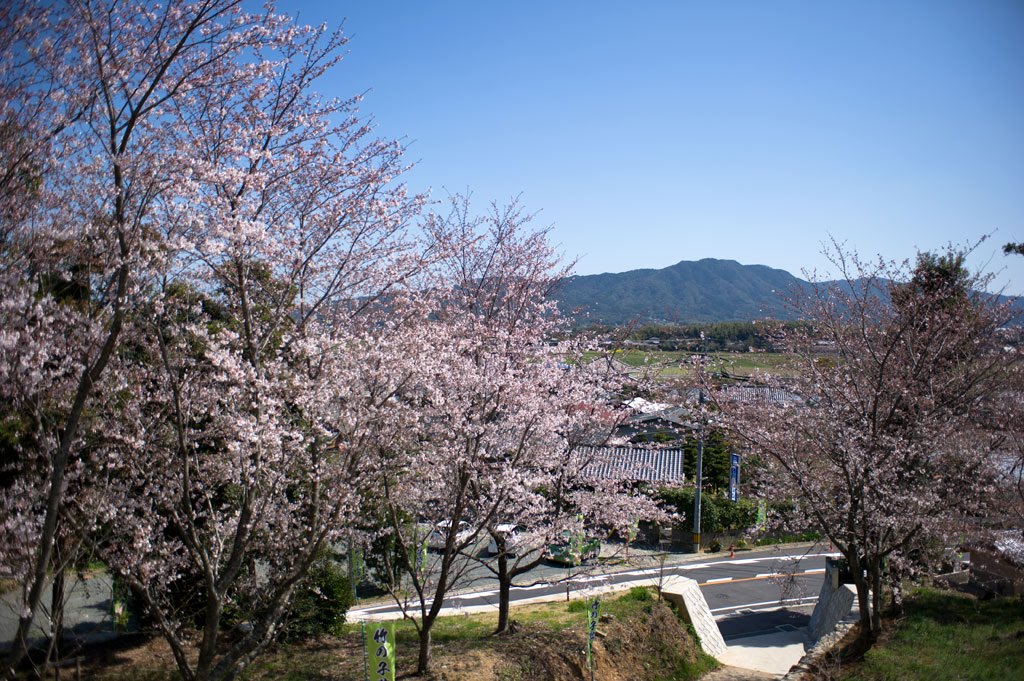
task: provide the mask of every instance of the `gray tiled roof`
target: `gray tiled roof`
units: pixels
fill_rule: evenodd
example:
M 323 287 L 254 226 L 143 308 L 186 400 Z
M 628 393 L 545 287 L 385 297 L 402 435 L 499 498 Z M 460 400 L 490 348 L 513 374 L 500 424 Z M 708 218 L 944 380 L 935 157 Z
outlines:
M 575 450 L 590 459 L 583 469 L 583 475 L 588 478 L 655 482 L 671 484 L 684 482 L 683 462 L 684 460 L 683 449 L 649 449 L 625 447 L 579 447 Z
M 763 386 L 730 386 L 722 392 L 727 400 L 746 403 L 760 403 L 781 405 L 790 404 L 799 404 L 803 402 L 800 396 L 784 388 Z
M 774 404 L 780 405 L 802 403 L 803 399 L 797 394 L 785 388 L 780 387 L 757 385 L 730 385 L 723 388 L 715 394 L 715 399 L 736 402 Z M 684 401 L 688 403 L 698 402 L 703 398 L 707 398 L 707 393 L 701 388 L 691 388 L 684 392 Z

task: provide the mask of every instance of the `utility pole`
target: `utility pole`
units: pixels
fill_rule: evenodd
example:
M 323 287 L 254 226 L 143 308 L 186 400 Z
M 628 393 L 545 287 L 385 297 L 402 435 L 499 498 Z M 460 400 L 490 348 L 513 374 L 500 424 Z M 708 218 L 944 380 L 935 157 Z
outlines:
M 700 546 L 701 536 L 701 507 L 703 451 L 703 439 L 704 431 L 703 414 L 701 413 L 701 419 L 698 423 L 698 431 L 697 454 L 694 507 L 693 522 L 693 552 L 699 554 L 701 550 Z M 698 409 L 702 412 L 705 401 L 704 392 L 701 388 L 698 394 Z
M 702 482 L 703 436 L 702 429 L 698 436 L 697 451 L 696 478 L 693 525 L 693 551 L 700 554 L 701 528 L 701 504 Z

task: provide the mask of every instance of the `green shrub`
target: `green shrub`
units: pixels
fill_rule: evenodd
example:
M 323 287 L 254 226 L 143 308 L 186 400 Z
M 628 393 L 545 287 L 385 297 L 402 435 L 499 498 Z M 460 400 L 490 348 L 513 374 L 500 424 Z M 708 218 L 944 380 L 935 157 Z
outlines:
M 716 502 L 720 526 L 719 531 L 741 531 L 754 526 L 757 521 L 757 501 L 749 498 L 741 498 L 736 502 L 732 502 L 725 498 L 717 498 Z
M 788 543 L 818 541 L 822 538 L 819 532 L 811 530 L 798 533 L 777 533 L 757 538 L 756 545 L 760 546 L 777 544 L 782 543 Z
M 323 634 L 339 635 L 347 612 L 352 603 L 351 585 L 345 570 L 335 561 L 325 558 L 317 561 L 293 597 L 291 615 L 283 631 L 283 637 L 288 640 L 304 639 Z
M 649 587 L 641 586 L 634 586 L 621 598 L 624 600 L 631 600 L 641 602 L 648 602 L 653 600 L 653 596 Z
M 706 533 L 723 532 L 739 532 L 755 526 L 757 518 L 757 500 L 742 498 L 733 503 L 723 495 L 706 490 L 702 495 L 702 531 Z M 692 527 L 692 516 L 695 492 L 694 488 L 666 488 L 659 491 L 659 498 L 669 509 L 680 515 L 679 524 L 684 527 Z
M 590 606 L 590 601 L 587 599 L 577 599 L 569 602 L 567 608 L 568 612 L 577 613 L 586 612 Z

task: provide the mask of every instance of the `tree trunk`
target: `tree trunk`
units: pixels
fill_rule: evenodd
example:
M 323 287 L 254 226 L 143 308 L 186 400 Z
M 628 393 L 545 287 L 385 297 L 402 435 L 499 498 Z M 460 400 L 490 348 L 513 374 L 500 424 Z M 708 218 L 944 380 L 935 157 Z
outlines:
M 863 562 L 855 554 L 847 557 L 850 567 L 852 577 L 857 590 L 860 632 L 859 637 L 864 640 L 873 642 L 874 638 L 870 598 L 870 587 L 868 579 L 865 575 Z
M 421 675 L 428 673 L 430 671 L 431 653 L 431 637 L 430 628 L 425 621 L 419 632 L 419 648 L 417 668 L 417 673 Z
M 497 627 L 495 633 L 500 634 L 508 630 L 510 619 L 510 596 L 511 578 L 504 572 L 499 573 L 499 614 Z
M 878 558 L 873 558 L 870 563 L 869 573 L 871 582 L 872 592 L 872 627 L 875 639 L 881 632 L 881 606 L 882 602 L 881 573 L 881 560 Z
M 508 560 L 506 538 L 495 531 L 492 535 L 495 541 L 498 552 L 497 565 L 497 575 L 499 583 L 499 615 L 495 634 L 500 634 L 507 631 L 509 623 L 511 577 L 508 570 Z
M 199 648 L 199 653 L 195 670 L 195 678 L 202 680 L 213 678 L 212 673 L 216 656 L 220 622 L 223 606 L 220 596 L 215 593 L 214 589 L 210 589 L 207 599 L 203 630 Z
M 58 520 L 54 542 L 53 552 L 51 561 L 53 576 L 51 587 L 50 610 L 50 635 L 49 648 L 47 652 L 47 662 L 58 666 L 63 653 L 64 641 L 63 633 L 64 625 L 64 610 L 66 587 L 66 575 L 64 570 L 66 550 L 65 543 L 61 536 L 62 530 L 60 521 Z
M 64 613 L 64 607 L 66 584 L 66 577 L 62 567 L 58 539 L 55 549 L 56 564 L 54 572 L 51 595 L 51 658 L 55 665 L 60 663 L 63 645 Z

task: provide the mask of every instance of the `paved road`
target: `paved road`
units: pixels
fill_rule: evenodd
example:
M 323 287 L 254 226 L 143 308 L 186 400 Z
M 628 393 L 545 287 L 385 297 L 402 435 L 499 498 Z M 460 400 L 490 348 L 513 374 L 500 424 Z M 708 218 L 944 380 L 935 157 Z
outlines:
M 111 583 L 109 575 L 100 573 L 81 579 L 68 574 L 65 612 L 65 634 L 72 640 L 96 640 L 115 636 L 111 611 Z M 17 631 L 18 605 L 20 601 L 17 592 L 7 592 L 0 597 L 0 650 L 8 648 Z M 30 634 L 30 639 L 37 643 L 44 641 L 50 629 L 48 612 L 49 598 L 48 592 L 44 604 L 36 614 Z
M 824 552 L 803 548 L 769 549 L 740 553 L 733 560 L 726 557 L 705 558 L 678 554 L 669 554 L 663 575 L 680 574 L 697 580 L 726 638 L 742 637 L 780 626 L 805 624 L 818 592 L 824 567 Z M 657 566 L 621 569 L 600 565 L 588 567 L 590 573 L 568 578 L 566 569 L 547 565 L 529 576 L 534 580 L 543 580 L 539 585 L 513 589 L 513 601 L 517 603 L 565 598 L 567 591 L 580 595 L 606 589 L 655 584 L 662 569 Z M 69 586 L 71 592 L 66 614 L 66 632 L 78 637 L 108 637 L 114 635 L 110 614 L 110 584 L 108 576 L 102 574 Z M 451 613 L 480 608 L 494 608 L 497 603 L 497 591 L 492 580 L 477 580 L 474 591 L 448 597 L 446 610 Z M 16 627 L 15 594 L 4 594 L 0 607 L 0 650 L 9 644 Z M 400 615 L 392 602 L 349 611 L 349 620 L 394 618 Z M 46 613 L 38 613 L 33 637 L 40 641 L 48 629 Z M 792 568 L 796 576 L 786 586 L 781 578 L 771 576 Z
M 512 589 L 512 603 L 518 603 L 557 600 L 575 592 L 592 592 L 635 585 L 656 584 L 660 575 L 680 575 L 694 579 L 699 583 L 713 613 L 732 637 L 747 635 L 778 625 L 767 624 L 772 620 L 758 614 L 764 611 L 787 607 L 795 614 L 784 616 L 781 625 L 802 621 L 806 625 L 807 610 L 816 600 L 824 570 L 825 553 L 799 548 L 795 549 L 742 554 L 736 558 L 718 558 L 684 563 L 624 570 L 612 573 L 583 575 L 569 580 Z M 492 587 L 448 597 L 444 611 L 456 612 L 493 607 L 497 604 L 497 590 Z M 351 610 L 348 619 L 391 619 L 400 617 L 400 609 L 393 603 L 384 603 Z

